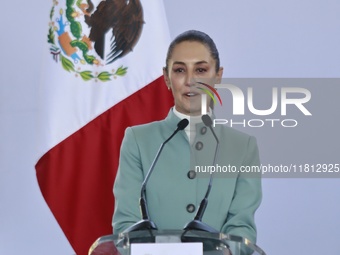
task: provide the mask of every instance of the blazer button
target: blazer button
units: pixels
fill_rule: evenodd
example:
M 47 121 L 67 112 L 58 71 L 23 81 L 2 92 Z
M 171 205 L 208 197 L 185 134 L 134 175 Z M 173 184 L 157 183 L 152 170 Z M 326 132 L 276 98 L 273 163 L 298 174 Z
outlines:
M 193 170 L 189 170 L 191 171 L 188 171 L 187 175 L 189 179 L 194 179 L 196 176 L 196 172 Z
M 189 213 L 193 213 L 195 210 L 195 206 L 192 204 L 188 204 L 186 208 Z
M 201 142 L 197 142 L 195 146 L 196 150 L 202 150 L 203 146 L 203 143 Z
M 201 134 L 204 135 L 207 131 L 207 127 L 202 127 L 201 130 Z

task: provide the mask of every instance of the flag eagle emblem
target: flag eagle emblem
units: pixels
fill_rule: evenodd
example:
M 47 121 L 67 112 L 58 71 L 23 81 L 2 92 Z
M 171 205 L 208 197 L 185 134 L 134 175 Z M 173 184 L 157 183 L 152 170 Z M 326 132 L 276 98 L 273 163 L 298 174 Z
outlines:
M 48 42 L 50 45 L 50 52 L 53 58 L 57 62 L 61 62 L 62 67 L 67 71 L 75 74 L 75 76 L 80 77 L 85 81 L 93 80 L 98 81 L 107 81 L 120 76 L 124 76 L 127 72 L 127 68 L 122 65 L 115 69 L 107 70 L 103 70 L 104 66 L 108 67 L 117 60 L 125 56 L 133 50 L 137 43 L 141 35 L 144 23 L 143 14 L 143 10 L 140 0 L 109 0 L 101 1 L 96 5 L 90 0 L 64 0 L 62 4 L 55 0 L 53 0 L 53 5 L 50 12 L 50 18 L 48 36 Z

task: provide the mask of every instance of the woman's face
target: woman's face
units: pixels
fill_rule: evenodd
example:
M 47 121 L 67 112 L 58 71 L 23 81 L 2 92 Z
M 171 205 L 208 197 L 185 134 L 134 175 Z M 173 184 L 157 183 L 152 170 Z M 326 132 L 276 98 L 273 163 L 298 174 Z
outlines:
M 168 73 L 164 68 L 164 75 L 167 86 L 171 89 L 174 98 L 176 110 L 187 115 L 196 116 L 201 114 L 201 95 L 202 91 L 196 87 L 198 81 L 208 84 L 212 86 L 220 82 L 223 72 L 223 68 L 220 68 L 216 74 L 216 64 L 207 47 L 203 43 L 192 41 L 186 41 L 178 44 L 174 47 L 172 54 L 168 62 Z M 207 96 L 207 108 L 209 105 L 211 97 Z

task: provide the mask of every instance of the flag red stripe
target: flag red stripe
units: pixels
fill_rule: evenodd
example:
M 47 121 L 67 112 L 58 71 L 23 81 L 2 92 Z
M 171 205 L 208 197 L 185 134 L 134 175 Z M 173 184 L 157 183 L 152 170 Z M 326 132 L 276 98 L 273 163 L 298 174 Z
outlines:
M 93 120 L 43 155 L 36 165 L 37 178 L 43 196 L 74 250 L 79 255 L 87 254 L 89 247 L 98 237 L 112 233 L 111 223 L 114 206 L 114 200 L 112 189 L 118 163 L 120 146 L 126 127 L 149 122 L 164 118 L 173 104 L 173 99 L 170 92 L 165 87 L 163 76 L 156 80 L 111 108 Z

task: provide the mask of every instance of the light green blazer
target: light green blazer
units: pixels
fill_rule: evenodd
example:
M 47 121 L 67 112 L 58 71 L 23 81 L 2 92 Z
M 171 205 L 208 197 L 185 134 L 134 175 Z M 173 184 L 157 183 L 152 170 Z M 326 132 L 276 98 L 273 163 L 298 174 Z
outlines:
M 198 123 L 196 127 L 196 134 L 194 142 L 190 144 L 185 131 L 181 131 L 166 144 L 146 187 L 146 195 L 150 216 L 159 229 L 183 229 L 184 225 L 194 218 L 200 203 L 206 192 L 209 180 L 210 174 L 194 173 L 189 174 L 189 170 L 195 170 L 195 166 L 206 166 L 213 165 L 213 161 L 216 143 L 210 129 L 205 127 L 203 123 Z M 140 220 L 139 202 L 141 185 L 160 146 L 175 130 L 180 120 L 171 110 L 165 120 L 128 128 L 127 127 L 122 145 L 118 172 L 114 186 L 115 208 L 112 225 L 115 233 L 119 233 Z M 261 201 L 261 181 L 259 177 L 245 178 L 242 173 L 221 173 L 214 177 L 208 204 L 202 221 L 224 233 L 236 235 L 250 239 L 254 244 L 256 241 L 256 227 L 254 221 L 254 214 Z M 238 169 L 242 166 L 259 165 L 259 159 L 258 150 L 255 138 L 223 125 L 216 125 L 214 129 L 220 141 L 220 146 L 217 163 L 220 166 L 233 166 Z

